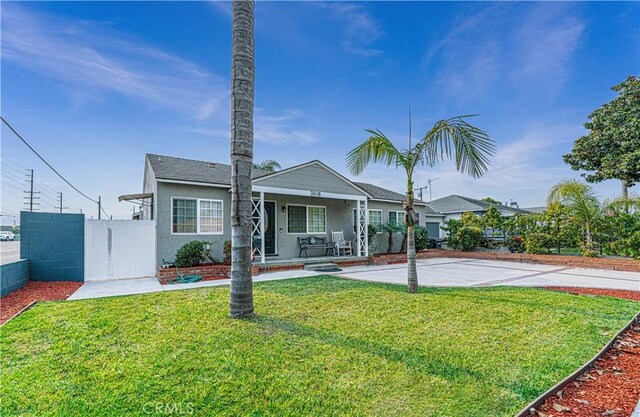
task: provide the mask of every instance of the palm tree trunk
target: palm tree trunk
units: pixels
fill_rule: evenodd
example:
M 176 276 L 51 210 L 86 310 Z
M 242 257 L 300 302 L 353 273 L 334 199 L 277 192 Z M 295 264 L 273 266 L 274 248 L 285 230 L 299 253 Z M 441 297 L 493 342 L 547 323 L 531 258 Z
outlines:
M 416 262 L 415 240 L 414 231 L 414 225 L 410 226 L 407 226 L 407 259 L 408 269 L 407 273 L 408 283 L 408 291 L 411 293 L 416 293 L 418 288 L 418 284 Z
M 416 263 L 415 238 L 414 231 L 414 224 L 406 224 L 407 228 L 407 268 L 408 291 L 410 293 L 416 293 L 418 289 L 418 283 Z M 413 197 L 413 183 L 410 171 L 407 174 L 408 179 L 407 190 L 407 198 L 405 212 L 408 213 L 413 209 L 414 198 Z M 409 219 L 407 223 L 411 223 L 411 219 Z
M 394 241 L 393 236 L 393 230 L 390 230 L 389 232 L 388 243 L 388 247 L 387 254 L 391 254 L 392 253 L 393 241 Z
M 245 0 L 233 0 L 232 42 L 231 112 L 231 165 L 232 169 L 231 212 L 231 238 L 232 242 L 231 265 L 231 282 L 229 316 L 233 318 L 240 318 L 253 315 L 252 279 L 251 274 L 252 196 L 253 129 L 255 63 L 254 26 L 254 2 Z

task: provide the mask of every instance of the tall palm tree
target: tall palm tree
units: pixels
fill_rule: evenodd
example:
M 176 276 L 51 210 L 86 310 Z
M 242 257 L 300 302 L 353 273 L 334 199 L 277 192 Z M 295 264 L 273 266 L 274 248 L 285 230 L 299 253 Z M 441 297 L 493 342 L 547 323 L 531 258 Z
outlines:
M 584 231 L 585 245 L 585 249 L 589 251 L 593 251 L 593 230 L 601 211 L 599 201 L 591 186 L 575 180 L 565 180 L 553 186 L 549 192 L 547 200 L 548 205 L 558 202 L 569 207 L 574 218 L 582 224 Z
M 233 0 L 232 42 L 231 110 L 231 164 L 232 168 L 231 207 L 231 237 L 232 243 L 230 304 L 229 317 L 240 318 L 253 315 L 252 279 L 251 273 L 252 203 L 253 124 L 255 67 L 254 21 L 254 1 Z
M 416 292 L 418 285 L 416 265 L 414 226 L 417 219 L 413 210 L 414 202 L 414 191 L 413 175 L 416 167 L 425 165 L 431 167 L 443 159 L 454 159 L 458 171 L 476 178 L 481 176 L 488 170 L 489 160 L 495 150 L 494 143 L 487 133 L 473 126 L 465 120 L 472 116 L 457 116 L 449 119 L 438 121 L 415 146 L 411 146 L 410 141 L 408 149 L 398 149 L 380 130 L 366 130 L 371 136 L 358 146 L 348 153 L 346 160 L 349 169 L 353 175 L 360 175 L 369 163 L 381 162 L 388 166 L 394 166 L 405 170 L 407 182 L 405 208 L 405 223 L 407 230 L 408 291 L 412 293 Z

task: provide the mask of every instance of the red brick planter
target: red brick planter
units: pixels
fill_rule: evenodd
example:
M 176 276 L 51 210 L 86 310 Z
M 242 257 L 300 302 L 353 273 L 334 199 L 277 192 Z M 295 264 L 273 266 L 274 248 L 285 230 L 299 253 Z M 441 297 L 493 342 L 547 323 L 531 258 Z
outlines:
M 183 275 L 198 275 L 202 276 L 204 280 L 227 279 L 230 278 L 230 265 L 220 264 L 204 264 L 193 267 L 185 268 L 178 268 Z M 161 284 L 165 284 L 179 276 L 177 273 L 175 266 L 174 268 L 159 269 L 158 274 L 158 278 Z M 259 270 L 256 265 L 252 265 L 252 275 L 254 276 L 259 274 Z

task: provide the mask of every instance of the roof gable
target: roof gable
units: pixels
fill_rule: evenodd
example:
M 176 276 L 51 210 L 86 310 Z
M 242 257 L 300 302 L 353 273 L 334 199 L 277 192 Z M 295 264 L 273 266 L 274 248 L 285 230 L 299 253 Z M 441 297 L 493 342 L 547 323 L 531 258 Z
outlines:
M 268 173 L 260 176 L 253 181 L 255 185 L 265 186 L 279 188 L 320 191 L 342 194 L 355 194 L 370 197 L 369 193 L 320 161 L 316 160 L 271 173 Z

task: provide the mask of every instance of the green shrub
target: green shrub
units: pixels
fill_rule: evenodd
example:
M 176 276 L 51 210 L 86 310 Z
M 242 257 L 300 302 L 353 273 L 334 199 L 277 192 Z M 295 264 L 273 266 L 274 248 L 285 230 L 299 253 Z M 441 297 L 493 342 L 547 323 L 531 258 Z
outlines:
M 553 245 L 552 238 L 549 234 L 541 232 L 531 232 L 526 236 L 525 244 L 526 252 L 532 254 L 545 254 L 550 252 L 548 248 Z
M 525 248 L 524 239 L 520 236 L 509 236 L 506 240 L 507 246 L 508 244 L 508 249 L 513 253 L 521 253 L 525 252 Z
M 198 265 L 201 262 L 204 251 L 204 246 L 205 242 L 194 240 L 189 242 L 188 242 L 178 249 L 176 256 L 175 262 L 178 267 L 190 267 Z
M 456 249 L 458 248 L 458 240 L 457 236 L 458 232 L 463 225 L 461 221 L 456 219 L 450 219 L 445 222 L 445 224 L 442 228 L 447 234 L 447 243 L 449 247 Z
M 474 249 L 482 242 L 483 238 L 483 233 L 481 228 L 473 226 L 464 226 L 459 229 L 456 234 L 457 248 L 463 251 L 470 251 Z
M 230 264 L 231 262 L 231 252 L 232 248 L 231 244 L 231 240 L 225 240 L 223 244 L 223 249 L 224 261 L 223 259 L 224 264 Z
M 426 227 L 420 226 L 416 226 L 414 230 L 415 244 L 416 251 L 421 251 L 427 248 L 428 243 L 429 239 L 428 234 Z
M 624 239 L 620 239 L 611 243 L 610 246 L 612 252 L 617 255 L 624 256 L 632 257 L 640 260 L 640 231 L 637 231 L 628 238 Z

